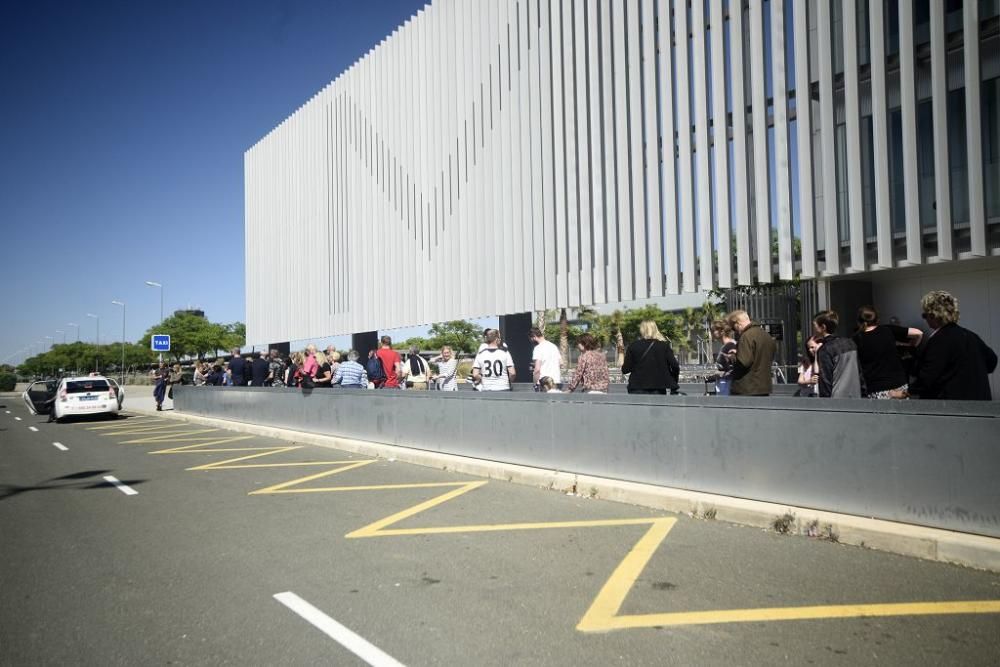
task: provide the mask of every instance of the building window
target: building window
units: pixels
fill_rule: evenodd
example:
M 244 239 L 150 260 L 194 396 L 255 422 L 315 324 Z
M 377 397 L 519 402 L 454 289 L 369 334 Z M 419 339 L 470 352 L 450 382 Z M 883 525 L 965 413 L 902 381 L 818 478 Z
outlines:
M 904 171 L 901 110 L 896 109 L 889 112 L 889 179 L 892 228 L 893 232 L 904 232 L 906 224 L 905 208 Z
M 968 172 L 965 109 L 965 88 L 948 92 L 947 101 L 948 144 L 951 199 L 951 211 L 953 223 L 968 222 L 970 219 L 968 185 Z
M 985 202 L 986 217 L 992 219 L 1000 218 L 1000 187 L 996 187 L 1000 180 L 1000 76 L 983 82 L 981 91 L 982 103 L 982 122 Z
M 934 227 L 936 223 L 936 208 L 935 197 L 933 127 L 932 101 L 928 100 L 917 104 L 917 126 L 916 130 L 917 138 L 918 184 L 919 192 L 919 213 L 921 227 Z

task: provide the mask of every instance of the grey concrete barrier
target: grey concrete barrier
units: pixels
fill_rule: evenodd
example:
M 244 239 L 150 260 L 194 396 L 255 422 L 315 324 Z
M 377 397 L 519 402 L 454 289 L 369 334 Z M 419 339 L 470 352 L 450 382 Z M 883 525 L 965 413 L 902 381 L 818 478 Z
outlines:
M 502 462 L 762 501 L 1000 537 L 1000 404 L 991 402 L 828 400 L 781 397 L 654 396 L 465 392 L 265 389 L 259 388 L 176 387 L 174 408 L 186 413 Z

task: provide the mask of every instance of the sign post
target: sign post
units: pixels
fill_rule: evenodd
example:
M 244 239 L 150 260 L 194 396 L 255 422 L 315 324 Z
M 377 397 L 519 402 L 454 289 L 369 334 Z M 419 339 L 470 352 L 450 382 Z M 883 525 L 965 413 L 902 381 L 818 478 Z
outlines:
M 163 352 L 170 352 L 171 348 L 171 342 L 170 335 L 166 334 L 155 334 L 151 336 L 151 350 L 159 353 L 159 359 L 161 363 L 163 359 Z

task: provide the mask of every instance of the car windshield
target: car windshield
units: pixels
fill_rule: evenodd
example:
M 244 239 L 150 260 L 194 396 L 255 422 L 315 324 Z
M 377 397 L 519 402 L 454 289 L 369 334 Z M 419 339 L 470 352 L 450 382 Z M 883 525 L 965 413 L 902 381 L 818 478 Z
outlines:
M 92 392 L 109 391 L 109 386 L 106 380 L 101 379 L 99 380 L 92 380 L 70 381 L 66 383 L 66 391 L 70 394 Z

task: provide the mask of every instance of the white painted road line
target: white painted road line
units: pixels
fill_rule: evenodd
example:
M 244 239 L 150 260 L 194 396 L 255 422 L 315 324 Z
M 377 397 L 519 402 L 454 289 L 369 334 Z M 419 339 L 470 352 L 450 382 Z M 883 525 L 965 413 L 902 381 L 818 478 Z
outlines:
M 5 414 L 11 414 L 11 411 L 9 410 L 4 411 L 7 413 Z
M 292 592 L 276 593 L 273 597 L 328 636 L 342 645 L 368 664 L 374 667 L 402 667 L 402 664 L 367 641 Z
M 119 481 L 118 479 L 113 476 L 104 476 L 103 479 L 108 482 L 112 484 L 126 495 L 138 495 L 137 491 Z
M 68 451 L 67 447 L 58 442 L 53 442 L 52 444 L 58 449 L 62 451 Z
M 38 432 L 38 428 L 30 425 L 29 430 L 34 432 Z
M 23 420 L 19 417 L 15 417 L 15 420 L 17 421 L 21 421 Z

